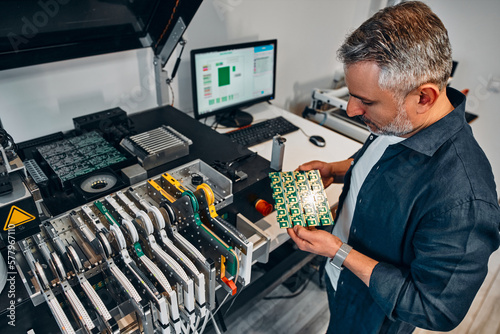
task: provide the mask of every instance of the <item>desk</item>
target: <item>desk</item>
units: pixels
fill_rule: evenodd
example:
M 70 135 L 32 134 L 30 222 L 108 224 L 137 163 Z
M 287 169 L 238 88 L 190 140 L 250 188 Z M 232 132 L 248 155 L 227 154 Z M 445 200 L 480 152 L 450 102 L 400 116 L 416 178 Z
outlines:
M 297 126 L 302 129 L 283 136 L 286 138 L 283 167 L 283 171 L 289 171 L 294 170 L 302 163 L 314 160 L 331 161 L 337 161 L 346 159 L 360 149 L 362 144 L 322 126 L 282 109 L 264 102 L 253 106 L 244 111 L 251 113 L 254 118 L 254 122 L 270 118 L 282 116 Z M 276 221 L 276 212 L 274 212 L 255 223 L 264 230 L 271 238 L 270 252 L 289 239 L 285 229 L 280 229 Z M 262 157 L 271 161 L 272 145 L 272 141 L 268 141 L 248 148 L 257 153 Z M 342 190 L 342 184 L 333 184 L 326 189 L 329 204 L 332 206 L 336 204 Z M 320 135 L 325 139 L 326 143 L 325 147 L 317 147 L 309 141 L 307 136 Z M 226 132 L 232 129 L 222 128 L 218 132 Z
M 296 131 L 282 137 L 286 137 L 283 166 L 283 171 L 295 170 L 301 164 L 312 160 L 335 161 L 346 159 L 360 149 L 362 144 L 322 126 L 277 107 L 266 103 L 261 103 L 244 110 L 254 116 L 254 122 L 280 116 L 285 118 L 302 130 Z M 227 314 L 228 322 L 234 321 L 240 317 L 245 315 L 248 310 L 245 306 L 246 302 L 251 305 L 251 300 L 258 300 L 266 295 L 286 280 L 315 257 L 313 254 L 297 251 L 285 255 L 278 247 L 290 239 L 285 229 L 279 228 L 276 218 L 277 214 L 274 210 L 271 214 L 254 222 L 270 239 L 269 253 L 275 251 L 281 254 L 278 255 L 280 262 L 273 267 L 263 276 L 258 278 L 243 290 L 229 312 L 229 306 L 222 307 L 222 314 Z M 268 141 L 248 148 L 269 161 L 272 153 L 272 141 Z M 342 184 L 333 184 L 326 189 L 329 205 L 336 205 L 342 189 Z M 326 143 L 325 147 L 317 147 L 310 142 L 308 136 L 319 135 L 325 139 Z M 217 132 L 226 132 L 233 129 L 219 128 Z M 265 179 L 266 187 L 269 187 L 269 180 Z M 219 319 L 224 325 L 224 319 Z M 206 124 L 211 124 L 211 119 Z

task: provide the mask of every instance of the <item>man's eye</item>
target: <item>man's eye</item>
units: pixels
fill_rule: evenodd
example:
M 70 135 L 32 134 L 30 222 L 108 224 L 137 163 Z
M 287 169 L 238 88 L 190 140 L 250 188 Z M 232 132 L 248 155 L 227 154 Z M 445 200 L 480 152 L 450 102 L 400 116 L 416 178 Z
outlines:
M 370 106 L 374 103 L 372 102 L 368 102 L 361 100 L 360 101 L 363 105 Z

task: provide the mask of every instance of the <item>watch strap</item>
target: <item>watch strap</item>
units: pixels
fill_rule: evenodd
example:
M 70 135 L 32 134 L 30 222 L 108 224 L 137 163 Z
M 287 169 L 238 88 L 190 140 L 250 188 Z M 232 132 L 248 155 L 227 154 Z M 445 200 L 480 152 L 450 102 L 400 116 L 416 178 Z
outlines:
M 352 249 L 352 247 L 345 243 L 344 242 L 335 255 L 330 261 L 330 264 L 334 266 L 336 268 L 340 270 L 342 269 L 343 262 L 344 262 L 347 256 Z

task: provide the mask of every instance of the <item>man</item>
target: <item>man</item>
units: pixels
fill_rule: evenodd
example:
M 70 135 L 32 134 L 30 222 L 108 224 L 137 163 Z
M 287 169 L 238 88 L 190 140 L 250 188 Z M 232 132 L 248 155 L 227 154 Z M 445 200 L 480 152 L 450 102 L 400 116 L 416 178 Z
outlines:
M 299 170 L 319 169 L 326 187 L 333 182 L 345 182 L 333 232 L 297 226 L 287 231 L 300 249 L 330 258 L 325 267 L 331 317 L 328 333 L 411 333 L 416 326 L 432 330 L 447 331 L 457 326 L 463 319 L 486 275 L 489 255 L 499 246 L 500 211 L 491 168 L 465 120 L 465 95 L 446 86 L 452 67 L 451 49 L 446 29 L 436 15 L 424 3 L 411 1 L 381 10 L 350 35 L 338 51 L 338 56 L 344 64 L 346 82 L 350 96 L 347 108 L 348 115 L 361 117 L 372 133 L 360 151 L 348 160 L 332 163 L 313 161 L 300 166 Z

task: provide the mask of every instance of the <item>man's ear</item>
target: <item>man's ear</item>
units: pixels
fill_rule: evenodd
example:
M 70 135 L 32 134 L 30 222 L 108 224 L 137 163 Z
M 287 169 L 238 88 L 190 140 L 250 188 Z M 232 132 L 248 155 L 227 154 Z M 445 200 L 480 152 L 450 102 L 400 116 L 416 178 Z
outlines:
M 438 98 L 440 94 L 439 89 L 436 84 L 429 83 L 421 85 L 418 89 L 419 97 L 419 101 L 417 107 L 417 113 L 420 114 L 426 113 L 427 111 L 433 107 Z

